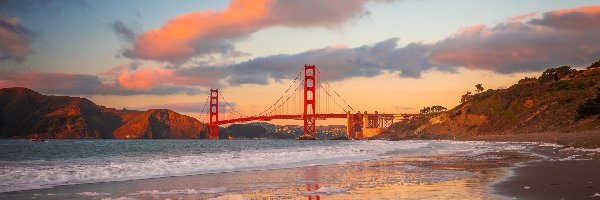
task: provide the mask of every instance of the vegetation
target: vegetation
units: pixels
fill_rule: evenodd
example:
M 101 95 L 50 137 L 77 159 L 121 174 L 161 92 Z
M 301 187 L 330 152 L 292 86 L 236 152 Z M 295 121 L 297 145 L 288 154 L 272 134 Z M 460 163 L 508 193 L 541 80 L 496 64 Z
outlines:
M 468 102 L 472 99 L 473 95 L 470 91 L 467 91 L 466 94 L 462 95 L 461 98 L 460 103 L 462 104 Z
M 582 119 L 586 117 L 600 114 L 600 87 L 597 92 L 597 95 L 595 99 L 588 100 L 588 101 L 580 105 L 577 109 L 577 115 L 576 120 L 578 120 Z M 598 118 L 600 119 L 600 115 Z
M 591 65 L 586 68 L 587 69 L 596 69 L 600 68 L 600 60 L 598 61 L 597 61 L 591 64 Z
M 600 61 L 593 63 L 584 70 L 577 70 L 567 66 L 562 66 L 545 70 L 538 78 L 529 77 L 519 80 L 518 84 L 513 85 L 505 89 L 488 89 L 486 92 L 481 84 L 475 85 L 475 92 L 468 91 L 461 97 L 459 105 L 445 112 L 441 112 L 434 115 L 424 115 L 413 120 L 394 123 L 388 130 L 382 134 L 381 138 L 400 139 L 419 139 L 430 138 L 435 139 L 467 137 L 479 135 L 509 134 L 552 133 L 577 132 L 600 129 Z M 423 114 L 432 113 L 431 108 L 420 109 Z
M 483 92 L 484 90 L 484 89 L 482 85 L 483 84 L 476 84 L 475 86 L 476 88 L 476 92 L 479 93 Z
M 433 106 L 429 107 L 425 107 L 422 109 L 420 111 L 421 114 L 437 113 L 440 112 L 445 111 L 448 109 L 442 106 L 436 105 Z
M 518 81 L 518 84 L 529 83 L 537 83 L 538 81 L 539 80 L 535 77 L 526 77 Z
M 562 67 L 554 68 L 550 68 L 544 71 L 540 77 L 538 79 L 541 83 L 552 82 L 568 78 L 573 78 L 577 74 L 577 70 L 575 69 L 571 69 L 571 67 L 567 66 L 560 66 Z

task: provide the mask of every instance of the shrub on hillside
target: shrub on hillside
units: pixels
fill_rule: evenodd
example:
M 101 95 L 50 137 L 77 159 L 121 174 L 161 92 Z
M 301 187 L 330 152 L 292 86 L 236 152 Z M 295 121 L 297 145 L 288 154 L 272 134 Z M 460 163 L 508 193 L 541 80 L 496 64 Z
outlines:
M 577 108 L 577 115 L 576 120 L 579 120 L 589 116 L 600 114 L 600 87 L 597 92 L 597 97 L 594 99 L 589 100 L 581 105 Z

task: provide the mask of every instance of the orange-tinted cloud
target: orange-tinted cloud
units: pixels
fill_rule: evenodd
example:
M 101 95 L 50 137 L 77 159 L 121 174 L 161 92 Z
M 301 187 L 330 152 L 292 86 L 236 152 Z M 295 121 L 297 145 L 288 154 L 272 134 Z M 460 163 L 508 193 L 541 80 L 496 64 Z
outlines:
M 316 26 L 331 27 L 339 26 L 346 21 L 365 14 L 364 4 L 369 0 L 332 0 L 328 1 L 314 0 L 293 1 L 283 0 L 232 0 L 229 6 L 224 11 L 198 11 L 181 15 L 170 20 L 162 27 L 148 31 L 138 36 L 131 46 L 123 51 L 123 55 L 128 57 L 175 63 L 182 63 L 192 57 L 213 54 L 238 55 L 241 53 L 236 51 L 233 42 L 262 29 L 276 26 L 299 27 L 312 27 Z
M 440 64 L 455 66 L 464 66 L 470 68 L 485 69 L 505 73 L 524 71 L 534 71 L 557 65 L 572 65 L 579 66 L 591 63 L 593 61 L 600 59 L 600 6 L 591 6 L 548 12 L 544 13 L 541 18 L 536 18 L 523 22 L 513 20 L 491 27 L 481 25 L 469 28 L 462 29 L 453 35 L 434 44 L 431 53 L 430 62 L 435 65 Z
M 141 67 L 136 64 L 130 64 L 126 65 L 121 65 L 114 68 L 103 74 L 103 75 L 114 79 L 119 86 L 127 89 L 147 91 L 159 87 L 171 85 L 197 87 L 195 86 L 206 87 L 216 87 L 220 85 L 220 80 L 226 77 L 225 69 L 214 67 L 197 67 L 191 68 L 169 69 L 146 67 Z
M 142 68 L 135 65 L 121 65 L 106 73 L 99 75 L 79 74 L 32 72 L 19 72 L 0 69 L 0 88 L 11 87 L 26 87 L 47 94 L 82 95 L 118 95 L 122 96 L 133 95 L 168 95 L 180 93 L 190 94 L 191 95 L 206 92 L 199 85 L 183 84 L 175 83 L 176 78 L 171 71 L 155 70 L 151 68 Z
M 18 18 L 11 18 L 5 17 L 0 14 L 0 60 L 12 59 L 18 62 L 24 61 L 25 57 L 32 53 L 32 50 L 30 46 L 34 34 L 30 31 L 22 26 L 21 25 Z
M 529 24 L 539 25 L 558 28 L 558 29 L 581 30 L 600 29 L 600 5 L 596 6 L 591 6 L 560 10 L 549 12 L 543 14 L 543 18 L 531 20 Z
M 174 78 L 174 69 L 158 69 L 146 68 L 142 68 L 134 71 L 125 71 L 117 76 L 118 83 L 125 88 L 129 89 L 142 90 L 149 90 L 156 87 L 169 82 Z

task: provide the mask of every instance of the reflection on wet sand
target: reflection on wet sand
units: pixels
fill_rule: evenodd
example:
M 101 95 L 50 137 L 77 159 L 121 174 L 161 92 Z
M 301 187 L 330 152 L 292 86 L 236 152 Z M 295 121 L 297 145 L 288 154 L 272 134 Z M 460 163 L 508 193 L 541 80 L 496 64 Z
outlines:
M 295 168 L 222 173 L 118 182 L 67 186 L 10 194 L 25 198 L 34 194 L 60 194 L 52 196 L 42 196 L 47 199 L 83 198 L 78 193 L 93 192 L 100 194 L 110 194 L 102 197 L 118 198 L 127 197 L 138 199 L 206 199 L 229 195 L 236 195 L 251 199 L 307 199 L 311 200 L 336 199 L 490 199 L 486 186 L 502 174 L 501 168 L 528 158 L 523 153 L 506 151 L 507 152 L 493 152 L 479 155 L 453 154 L 431 156 L 393 157 L 381 160 L 357 162 L 333 165 L 311 166 Z
M 305 180 L 306 182 L 307 200 L 320 200 L 320 196 L 317 194 L 313 192 L 316 192 L 319 188 L 319 171 L 317 167 L 315 166 L 310 166 L 306 167 L 303 167 Z

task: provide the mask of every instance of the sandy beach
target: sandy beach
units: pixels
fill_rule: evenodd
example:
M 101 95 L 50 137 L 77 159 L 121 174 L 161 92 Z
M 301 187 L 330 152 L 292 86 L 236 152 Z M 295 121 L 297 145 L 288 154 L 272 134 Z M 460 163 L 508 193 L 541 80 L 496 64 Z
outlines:
M 383 159 L 335 164 L 318 165 L 277 169 L 252 170 L 123 181 L 58 186 L 50 188 L 1 193 L 0 199 L 167 199 L 358 199 L 571 199 L 596 198 L 600 190 L 600 152 L 596 150 L 569 148 L 557 144 L 545 143 L 475 142 L 458 142 L 474 146 L 464 151 L 423 155 L 400 154 L 391 152 Z M 436 149 L 435 145 L 422 148 Z
M 29 199 L 33 198 L 50 199 L 206 199 L 214 198 L 253 199 L 440 199 L 444 198 L 459 199 L 496 199 L 487 186 L 507 174 L 506 168 L 517 163 L 535 159 L 522 144 L 513 145 L 478 142 L 461 142 L 457 144 L 471 145 L 473 148 L 445 154 L 437 154 L 411 156 L 405 152 L 401 154 L 391 152 L 383 159 L 335 164 L 276 169 L 231 172 L 125 181 L 58 186 L 51 188 L 11 192 L 0 194 L 0 199 Z M 484 153 L 473 153 L 485 147 Z M 423 148 L 439 148 L 435 144 Z
M 500 181 L 492 185 L 491 189 L 496 194 L 513 199 L 591 199 L 600 198 L 600 165 L 600 149 L 590 149 L 568 148 L 557 146 L 544 146 L 533 149 L 533 151 L 544 157 L 523 163 L 511 169 L 511 174 Z

